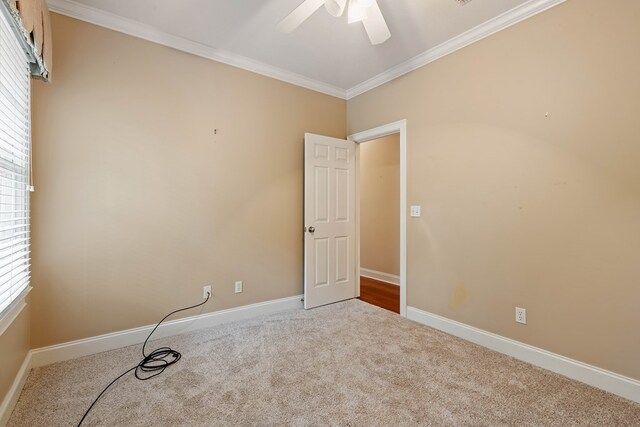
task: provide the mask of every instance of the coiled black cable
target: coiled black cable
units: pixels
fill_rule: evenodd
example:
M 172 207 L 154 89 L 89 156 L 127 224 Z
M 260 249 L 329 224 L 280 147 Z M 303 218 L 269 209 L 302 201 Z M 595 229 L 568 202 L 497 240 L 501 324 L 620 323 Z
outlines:
M 173 364 L 177 363 L 181 358 L 181 353 L 169 347 L 161 347 L 153 351 L 147 355 L 145 351 L 146 346 L 150 338 L 163 321 L 172 315 L 176 313 L 199 307 L 207 303 L 211 296 L 207 291 L 207 297 L 202 303 L 176 310 L 168 314 L 160 320 L 146 338 L 142 347 L 142 351 L 143 359 L 135 366 L 127 370 L 117 377 L 106 386 L 87 409 L 77 426 L 80 427 L 83 422 L 91 410 L 104 393 L 117 381 L 131 371 L 135 371 L 136 378 L 140 380 L 148 380 L 163 373 L 166 368 Z M 152 373 L 146 376 L 145 373 Z

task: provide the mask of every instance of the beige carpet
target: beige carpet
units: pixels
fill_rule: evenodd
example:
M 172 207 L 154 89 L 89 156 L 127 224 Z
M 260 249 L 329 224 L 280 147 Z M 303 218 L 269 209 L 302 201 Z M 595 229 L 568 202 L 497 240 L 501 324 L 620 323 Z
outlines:
M 640 426 L 640 405 L 502 355 L 404 319 L 397 315 L 356 300 L 307 311 L 295 310 L 156 341 L 154 346 L 169 344 L 183 353 L 183 359 L 154 380 L 138 381 L 130 373 L 104 395 L 85 422 L 86 426 L 245 426 L 533 426 Z M 8 426 L 70 426 L 76 424 L 91 401 L 110 380 L 139 360 L 140 346 L 133 346 L 32 370 Z

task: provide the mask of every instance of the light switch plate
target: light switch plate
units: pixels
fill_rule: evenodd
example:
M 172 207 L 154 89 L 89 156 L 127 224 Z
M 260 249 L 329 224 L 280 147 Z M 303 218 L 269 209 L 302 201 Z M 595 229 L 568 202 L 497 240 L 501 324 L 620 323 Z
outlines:
M 420 217 L 421 215 L 421 206 L 417 205 L 412 205 L 410 208 L 410 216 L 413 217 Z

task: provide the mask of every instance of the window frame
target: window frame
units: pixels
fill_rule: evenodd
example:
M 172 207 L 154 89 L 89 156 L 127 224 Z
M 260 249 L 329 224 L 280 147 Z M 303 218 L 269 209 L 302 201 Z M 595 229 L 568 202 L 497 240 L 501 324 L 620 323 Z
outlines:
M 31 169 L 31 93 L 30 72 L 28 72 L 28 81 L 26 97 L 26 114 L 27 142 L 26 146 L 27 150 L 27 155 L 24 173 L 26 181 L 25 188 L 24 202 L 26 214 L 26 222 L 24 226 L 28 236 L 26 240 L 27 245 L 26 250 L 29 251 L 31 240 L 31 227 L 30 223 L 31 211 L 31 205 L 30 194 L 33 190 L 30 177 Z M 0 311 L 0 336 L 2 336 L 10 326 L 14 320 L 18 317 L 27 304 L 26 298 L 32 289 L 31 284 L 31 268 L 27 253 L 26 258 L 27 265 L 26 269 L 27 277 L 27 286 L 14 296 L 10 296 L 10 303 Z M 14 35 L 19 49 L 24 54 L 27 70 L 30 70 L 30 64 L 34 59 L 32 52 L 22 34 L 17 22 L 7 7 L 5 2 L 0 1 L 0 20 L 3 21 L 0 25 L 7 28 L 0 31 L 4 34 L 7 32 Z M 11 48 L 8 48 L 5 52 L 10 52 Z M 11 288 L 12 284 L 9 284 L 9 293 Z M 12 251 L 11 256 L 16 255 Z M 13 191 L 21 190 L 17 188 Z

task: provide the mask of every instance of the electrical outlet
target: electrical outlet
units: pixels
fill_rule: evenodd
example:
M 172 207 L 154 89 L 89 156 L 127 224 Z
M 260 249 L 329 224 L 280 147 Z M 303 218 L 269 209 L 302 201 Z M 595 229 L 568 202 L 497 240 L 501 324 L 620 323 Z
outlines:
M 410 208 L 410 216 L 413 217 L 420 217 L 421 215 L 421 206 L 417 205 L 411 205 Z
M 526 318 L 526 309 L 518 307 L 516 307 L 515 310 L 515 321 L 519 323 L 525 324 L 527 323 Z
M 242 293 L 243 291 L 243 282 L 241 281 L 236 281 L 235 284 L 235 293 Z
M 203 299 L 207 299 L 207 297 L 211 297 L 211 286 L 209 285 L 203 287 Z

